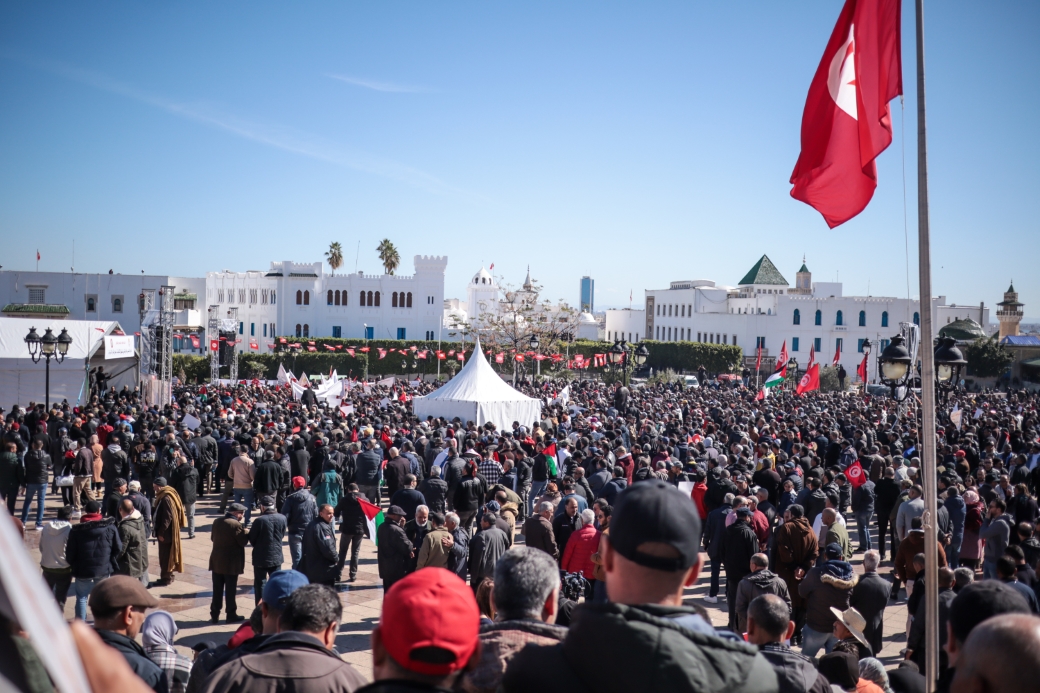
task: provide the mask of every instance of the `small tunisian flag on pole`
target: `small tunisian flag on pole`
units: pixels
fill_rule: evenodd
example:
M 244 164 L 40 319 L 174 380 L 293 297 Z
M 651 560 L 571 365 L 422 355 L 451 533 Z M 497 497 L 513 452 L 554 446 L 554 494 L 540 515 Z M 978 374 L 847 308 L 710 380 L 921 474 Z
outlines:
M 862 382 L 866 383 L 868 374 L 868 356 L 865 354 L 863 359 L 857 368 L 857 374 Z
M 836 347 L 835 354 L 833 360 L 832 365 L 837 366 L 839 363 L 841 356 L 841 347 L 842 343 L 839 339 L 836 343 Z
M 900 2 L 896 0 L 846 0 L 810 87 L 803 114 L 801 133 L 801 152 L 790 180 L 792 197 L 808 204 L 821 213 L 829 227 L 834 228 L 860 213 L 869 203 L 877 184 L 876 158 L 892 141 L 889 101 L 902 93 L 900 39 Z
M 756 366 L 755 368 L 756 372 L 760 370 L 762 355 L 762 349 L 760 345 L 756 349 L 757 356 L 756 361 Z

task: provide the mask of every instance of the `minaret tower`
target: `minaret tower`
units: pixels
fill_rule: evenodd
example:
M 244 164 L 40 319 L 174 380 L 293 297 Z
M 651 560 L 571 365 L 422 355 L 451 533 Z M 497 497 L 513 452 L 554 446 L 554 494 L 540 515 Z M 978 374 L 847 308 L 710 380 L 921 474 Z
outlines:
M 1018 301 L 1018 294 L 1015 290 L 1012 282 L 1008 289 L 1004 294 L 1004 300 L 998 304 L 998 309 L 997 314 L 1000 326 L 999 331 L 999 339 L 1009 336 L 1015 336 L 1019 335 L 1019 325 L 1023 318 L 1023 304 Z

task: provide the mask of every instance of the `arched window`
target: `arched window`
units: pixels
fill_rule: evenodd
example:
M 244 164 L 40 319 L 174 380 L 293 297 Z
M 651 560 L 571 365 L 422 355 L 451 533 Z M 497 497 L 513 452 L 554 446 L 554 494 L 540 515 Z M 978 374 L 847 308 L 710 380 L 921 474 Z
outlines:
M 793 324 L 796 325 L 800 325 L 800 311 L 799 309 L 795 309 L 793 313 Z
M 335 305 L 341 305 L 341 299 L 346 297 L 345 296 L 345 292 L 341 297 L 341 293 L 338 289 L 335 293 Z
M 361 306 L 365 306 L 367 305 L 366 300 L 366 296 L 365 291 L 361 291 L 360 293 L 359 304 Z
M 866 315 L 865 311 L 861 310 L 859 313 L 859 320 L 858 325 L 862 327 L 862 326 L 866 326 Z
M 305 290 L 303 296 L 304 305 L 309 305 L 310 296 L 309 294 L 309 290 Z
M 819 326 L 822 325 L 822 311 L 820 310 L 816 310 L 815 315 L 815 325 Z
M 412 293 L 408 291 L 407 296 L 407 306 L 405 307 L 411 308 L 412 306 Z
M 302 292 L 301 290 L 297 290 L 296 295 L 296 304 L 298 305 L 302 305 Z
M 368 290 L 367 295 L 367 301 L 366 305 L 369 306 L 375 305 L 373 303 L 373 292 Z
M 883 311 L 881 321 L 881 326 L 884 327 L 888 327 L 889 321 L 889 316 L 887 311 Z
M 96 312 L 96 301 L 92 296 L 87 299 L 87 312 Z
M 296 324 L 295 329 L 295 333 L 296 337 L 301 337 L 302 335 L 302 327 L 300 324 Z
M 913 321 L 915 325 L 920 325 L 920 314 L 916 311 L 913 315 Z
M 842 326 L 843 324 L 843 312 L 839 309 L 836 314 L 836 323 L 834 323 L 838 326 Z
M 273 305 L 276 303 L 276 294 L 275 290 L 271 290 L 270 295 L 270 304 Z
M 392 295 L 392 307 L 396 308 L 397 306 L 398 308 L 398 292 L 393 292 Z
M 304 324 L 303 327 L 303 337 L 309 337 L 309 324 Z
M 377 291 L 374 294 L 374 298 L 375 300 L 374 305 L 377 307 L 381 306 L 380 305 L 380 293 L 381 292 Z
M 122 305 L 123 303 L 121 298 L 114 298 L 113 301 L 113 312 L 122 312 Z
M 327 305 L 333 305 L 333 291 L 328 289 L 327 294 Z

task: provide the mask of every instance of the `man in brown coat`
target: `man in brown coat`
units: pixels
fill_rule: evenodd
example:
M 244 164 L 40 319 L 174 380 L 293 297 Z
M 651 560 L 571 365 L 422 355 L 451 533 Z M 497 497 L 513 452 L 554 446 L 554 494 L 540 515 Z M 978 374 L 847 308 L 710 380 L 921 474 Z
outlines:
M 554 513 L 553 503 L 546 501 L 538 505 L 534 514 L 526 520 L 523 526 L 523 533 L 525 537 L 525 544 L 530 547 L 540 549 L 555 559 L 559 559 L 559 550 L 554 535 L 551 521 Z
M 209 563 L 213 584 L 211 608 L 211 623 L 218 623 L 222 598 L 225 602 L 227 623 L 240 622 L 245 619 L 237 614 L 236 596 L 238 577 L 244 572 L 245 562 L 245 547 L 248 542 L 248 535 L 242 523 L 246 510 L 245 506 L 238 503 L 232 503 L 224 517 L 214 521 L 211 531 L 211 538 L 213 545 Z
M 154 531 L 158 544 L 160 579 L 155 585 L 162 586 L 169 585 L 174 579 L 174 572 L 183 572 L 184 568 L 181 547 L 181 528 L 186 526 L 186 516 L 180 499 L 175 490 L 168 486 L 165 477 L 157 477 L 152 484 L 155 494 Z
M 790 593 L 793 617 L 796 627 L 792 640 L 793 644 L 800 643 L 806 612 L 806 599 L 799 595 L 798 584 L 813 565 L 819 554 L 819 547 L 816 535 L 805 516 L 802 505 L 793 504 L 784 511 L 784 522 L 774 533 L 776 552 L 775 572 L 786 584 Z
M 429 520 L 433 528 L 423 539 L 419 553 L 416 569 L 431 567 L 447 568 L 448 560 L 454 541 L 451 533 L 445 527 L 445 517 L 443 513 L 435 512 L 430 512 Z

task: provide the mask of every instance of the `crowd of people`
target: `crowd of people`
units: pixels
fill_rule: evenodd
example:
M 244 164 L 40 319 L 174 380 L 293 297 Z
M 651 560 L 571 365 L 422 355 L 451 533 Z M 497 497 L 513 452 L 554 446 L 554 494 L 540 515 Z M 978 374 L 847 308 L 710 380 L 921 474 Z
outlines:
M 540 420 L 503 426 L 413 416 L 409 398 L 434 386 L 354 387 L 343 408 L 294 399 L 290 388 L 183 386 L 168 407 L 144 406 L 134 392 L 110 390 L 84 407 L 35 405 L 3 413 L 0 493 L 21 530 L 38 533 L 43 578 L 60 606 L 74 596 L 76 617 L 94 627 L 73 626 L 95 690 L 278 691 L 360 690 L 367 682 L 334 648 L 343 610 L 338 593 L 357 579 L 362 541 L 374 540 L 384 594 L 382 619 L 371 635 L 374 681 L 365 691 L 783 691 L 924 692 L 925 581 L 934 580 L 939 589 L 940 690 L 1021 690 L 1040 673 L 1038 494 L 1040 490 L 1040 396 L 1025 392 L 953 393 L 961 420 L 940 417 L 936 479 L 924 479 L 915 403 L 849 393 L 775 394 L 761 401 L 740 382 L 701 380 L 701 387 L 572 382 L 562 398 L 559 385 L 523 383 L 518 388 L 545 403 Z M 196 505 L 207 496 L 220 513 L 211 527 L 212 622 L 239 624 L 228 643 L 202 643 L 191 662 L 173 647 L 178 625 L 149 592 L 185 571 L 182 542 L 195 540 Z M 47 678 L 10 614 L 4 614 L 18 662 L 0 670 L 19 690 L 45 690 Z M 898 667 L 882 665 L 885 609 L 905 599 L 907 615 Z M 239 615 L 236 600 L 249 552 L 255 611 Z M 924 514 L 926 488 L 938 495 L 937 517 Z M 714 628 L 709 612 L 725 601 L 726 626 Z M 938 575 L 924 575 L 926 551 L 937 554 Z M 936 526 L 939 545 L 926 547 L 924 526 Z M 62 497 L 54 511 L 44 511 L 48 494 Z M 704 570 L 707 593 L 691 590 Z M 155 540 L 159 564 L 150 563 L 148 545 Z

